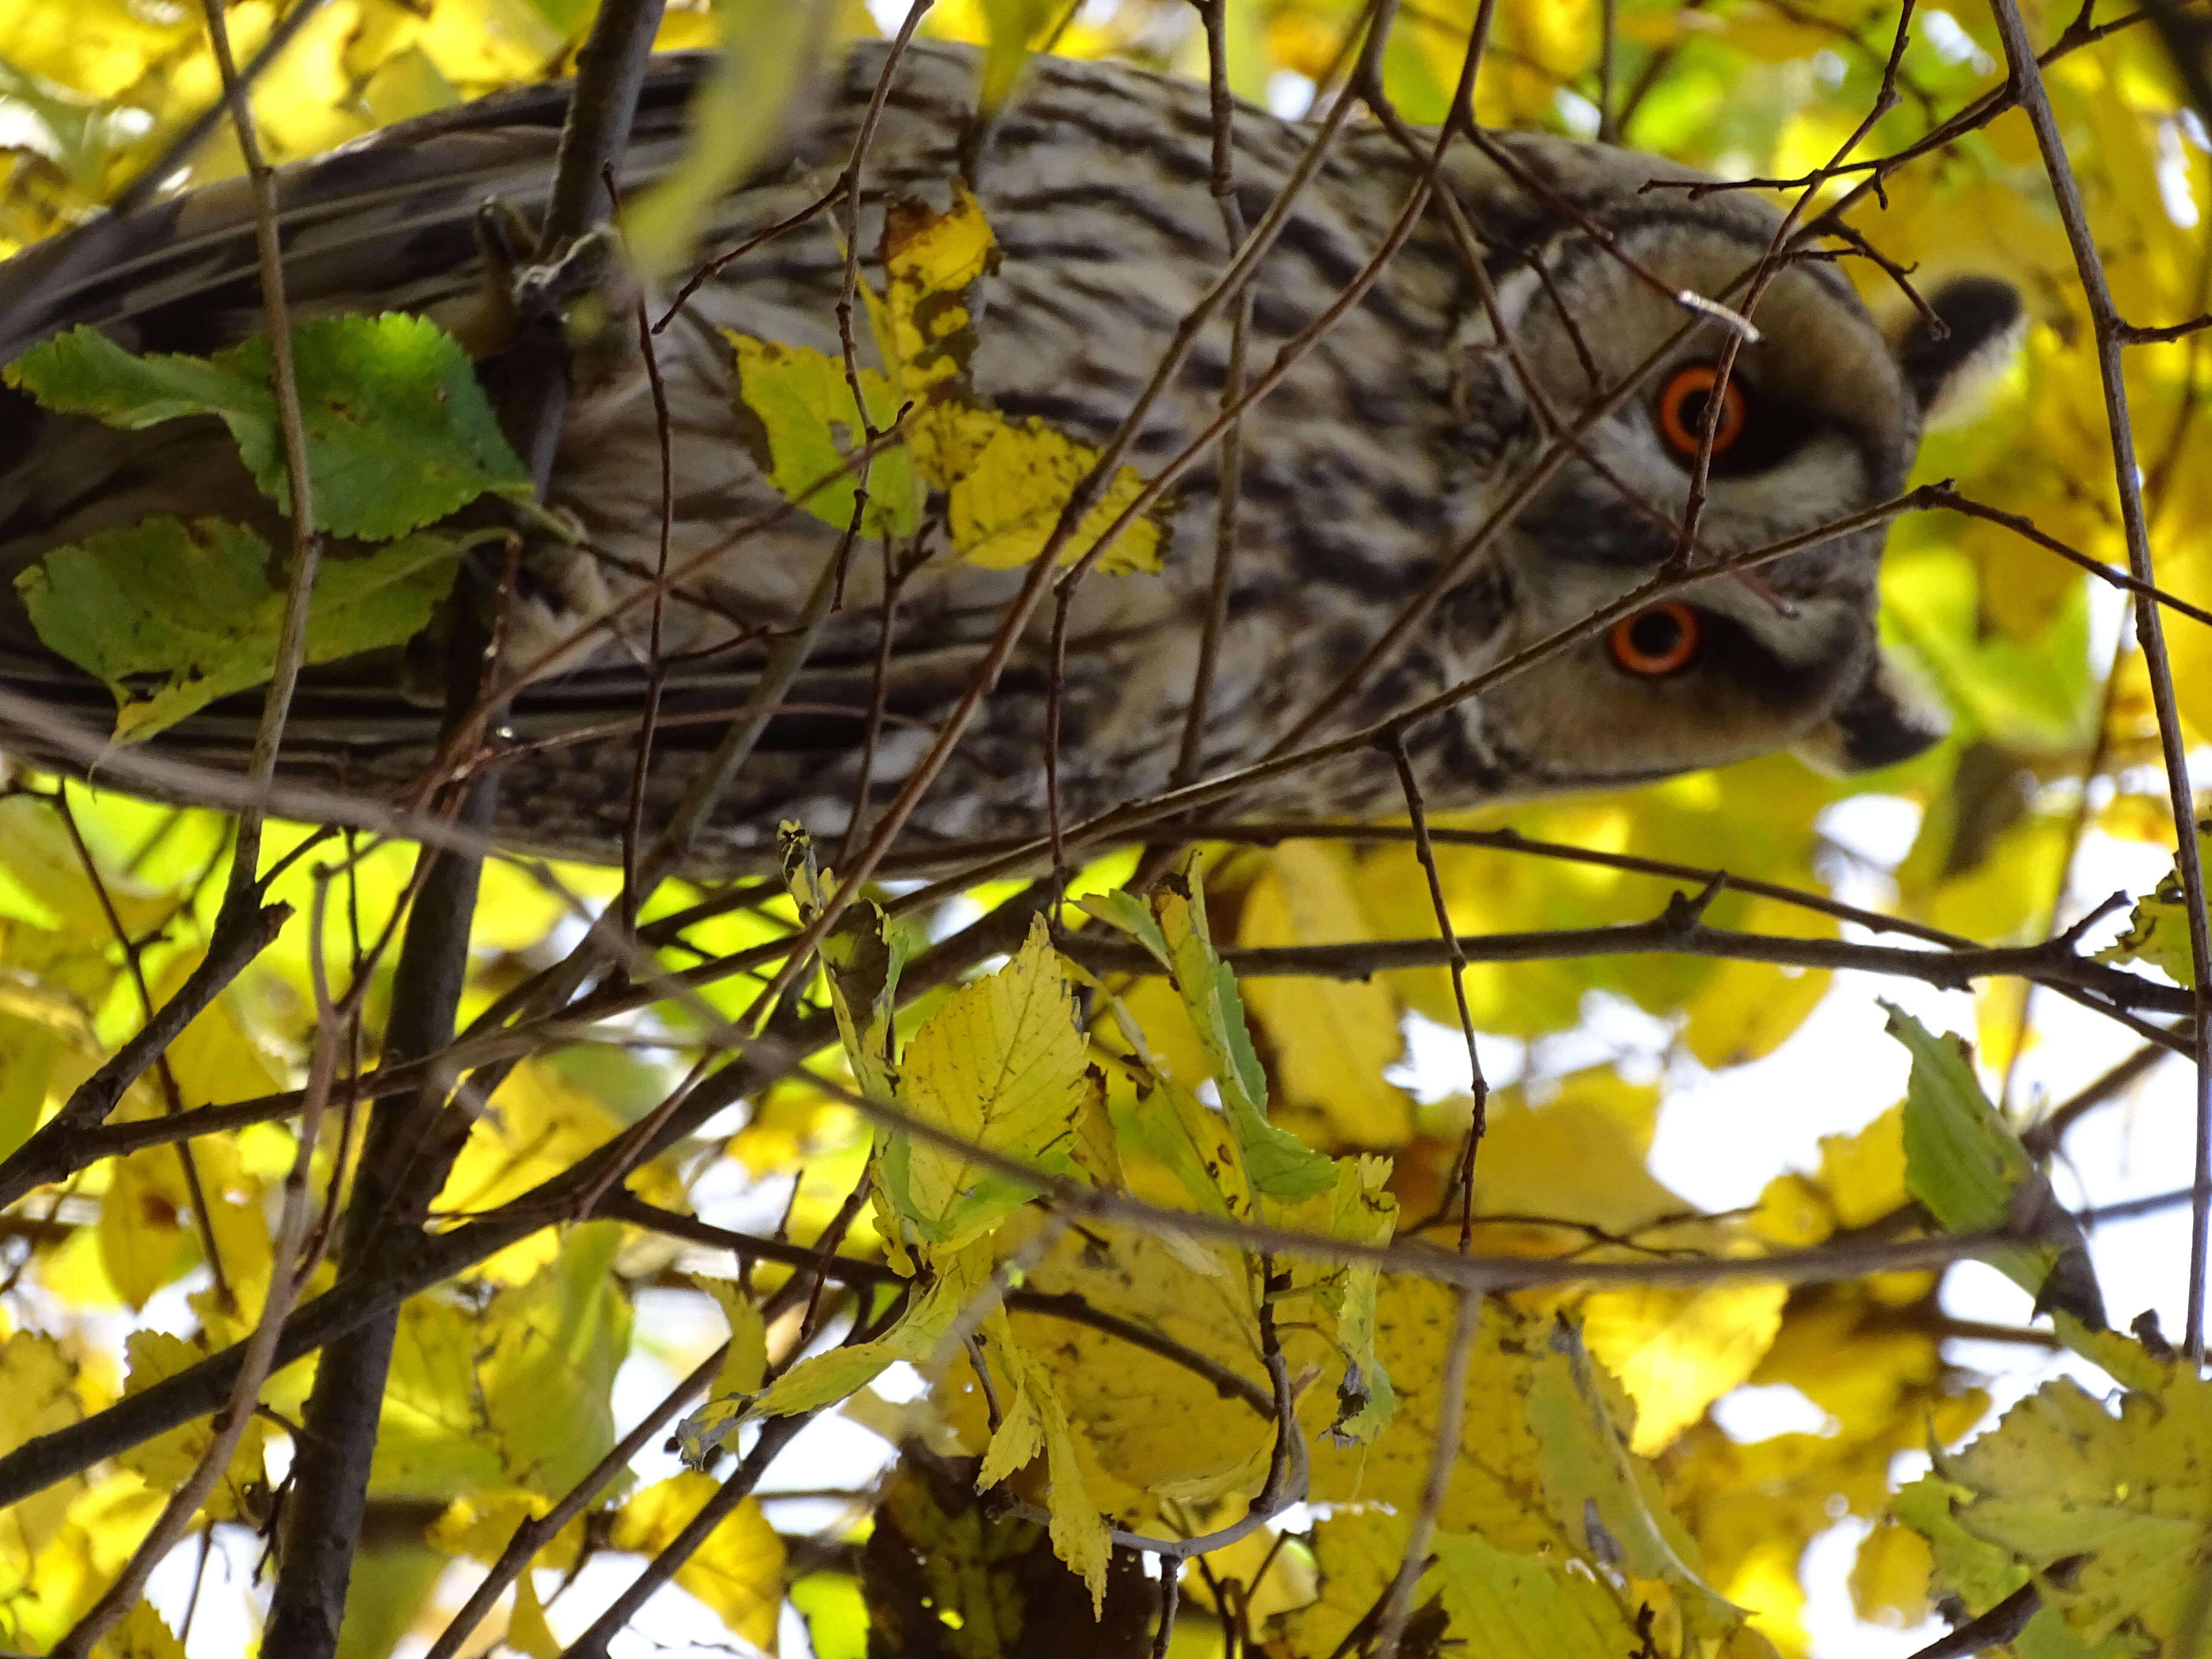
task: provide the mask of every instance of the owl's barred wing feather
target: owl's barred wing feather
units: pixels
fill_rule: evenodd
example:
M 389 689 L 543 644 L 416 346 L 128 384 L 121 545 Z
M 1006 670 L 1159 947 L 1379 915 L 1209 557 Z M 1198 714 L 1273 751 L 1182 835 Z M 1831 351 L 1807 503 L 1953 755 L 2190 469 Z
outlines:
M 1330 711 L 1346 723 L 1371 720 L 1462 679 L 1623 592 L 1672 550 L 1655 516 L 1679 511 L 1686 480 L 1640 397 L 1590 433 L 1588 465 L 1570 464 L 1500 535 L 1482 526 L 1546 440 L 1447 233 L 1431 214 L 1367 292 L 1246 416 L 1233 589 L 1200 759 L 1211 771 L 1248 763 L 1302 717 L 1470 537 L 1485 555 L 1371 682 Z M 1212 126 L 1204 88 L 1124 69 L 1041 58 L 996 124 L 971 183 L 1001 251 L 975 329 L 974 392 L 1005 419 L 1097 446 L 1121 425 L 1170 340 L 1231 254 L 1210 184 Z M 837 547 L 837 529 L 786 508 L 745 439 L 726 331 L 837 354 L 834 307 L 846 256 L 820 218 L 750 252 L 701 289 L 655 343 L 670 405 L 675 490 L 662 650 L 668 685 L 647 788 L 649 818 L 669 811 Z M 1709 582 L 1711 660 L 1662 684 L 1630 683 L 1587 651 L 1568 653 L 1411 734 L 1440 806 L 1658 775 L 1796 741 L 1871 684 L 1874 532 L 1771 566 L 1790 614 Z M 626 817 L 646 681 L 643 590 L 660 552 L 660 440 L 639 359 L 589 362 L 562 441 L 552 498 L 583 527 L 584 547 L 531 546 L 509 659 L 611 615 L 518 698 L 506 733 L 504 835 L 550 851 L 611 856 Z M 1690 176 L 1646 156 L 1525 135 L 1493 135 L 1509 165 L 1457 146 L 1447 177 L 1480 235 L 1519 362 L 1570 410 L 1674 331 L 1682 314 L 1587 234 L 1593 224 L 1668 283 L 1717 293 L 1761 255 L 1777 219 L 1747 196 L 1639 195 L 1650 178 Z M 913 546 L 855 550 L 839 607 L 705 842 L 709 865 L 763 856 L 781 815 L 834 832 L 852 811 L 878 704 L 867 787 L 896 789 L 976 666 L 1020 576 L 954 558 L 939 517 Z M 281 175 L 281 234 L 297 312 L 421 310 L 474 342 L 488 295 L 476 219 L 487 196 L 533 216 L 548 186 L 566 86 L 523 88 L 395 129 Z M 1786 270 L 1767 302 L 1784 326 L 1743 362 L 1789 439 L 1760 476 L 1717 476 L 1703 533 L 1720 551 L 1742 551 L 1864 505 L 1896 487 L 1917 437 L 1914 386 L 1832 270 Z M 1155 512 L 1167 556 L 1159 574 L 1086 580 L 1074 594 L 1061 701 L 1062 808 L 1081 817 L 1164 788 L 1180 744 L 1212 568 L 1216 460 L 1198 453 Z M 259 326 L 251 222 L 243 192 L 225 184 L 82 228 L 0 269 L 0 354 L 87 322 L 138 351 L 209 351 Z M 57 545 L 162 512 L 271 519 L 211 421 L 123 434 L 46 412 L 0 395 L 0 574 L 13 574 Z M 1371 258 L 1417 179 L 1388 134 L 1354 125 L 1316 173 L 1253 284 L 1253 364 L 1297 337 Z M 1042 712 L 1051 666 L 1042 626 L 1018 652 L 914 825 L 923 842 L 1033 834 L 1043 810 Z M 411 784 L 431 754 L 436 697 L 402 696 L 403 667 L 389 652 L 310 672 L 289 732 L 290 771 L 388 793 Z M 872 252 L 889 199 L 950 206 L 978 66 L 960 49 L 915 47 L 899 64 L 863 176 L 860 249 Z M 781 156 L 720 202 L 700 235 L 703 255 L 732 247 L 819 198 L 846 163 L 884 58 L 861 47 L 813 89 Z M 1226 318 L 1204 329 L 1127 452 L 1147 477 L 1180 456 L 1218 409 L 1230 362 Z M 655 59 L 620 184 L 632 193 L 682 153 L 684 110 L 706 60 Z M 1240 107 L 1233 125 L 1235 177 L 1249 223 L 1267 210 L 1313 139 L 1312 131 Z M 0 609 L 0 678 L 102 723 L 106 693 L 43 651 L 13 605 Z M 1361 813 L 1389 809 L 1396 788 L 1379 758 L 1248 803 Z M 243 758 L 256 712 L 246 698 L 192 717 L 160 741 L 224 764 Z

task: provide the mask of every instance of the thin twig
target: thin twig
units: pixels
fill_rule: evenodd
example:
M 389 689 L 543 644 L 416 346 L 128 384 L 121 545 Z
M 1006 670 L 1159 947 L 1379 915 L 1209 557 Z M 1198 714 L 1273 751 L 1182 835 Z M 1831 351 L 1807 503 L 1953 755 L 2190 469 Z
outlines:
M 2154 572 L 2123 368 L 2123 325 L 2106 283 L 2102 261 L 2024 23 L 2014 0 L 1992 0 L 1992 9 L 2016 93 L 2029 118 L 2072 250 L 2081 289 L 2092 318 L 2130 573 L 2138 582 L 2153 584 Z M 2212 933 L 2208 927 L 2186 753 L 2160 611 L 2154 605 L 2136 605 L 2136 627 L 2157 720 L 2177 839 L 2176 866 L 2183 891 L 2195 988 L 2192 1015 L 2197 1065 L 2196 1181 L 2199 1188 L 2212 1188 L 2212 1012 L 2204 1000 L 2212 980 Z M 2185 1353 L 2192 1363 L 2203 1363 L 2209 1251 L 2212 1251 L 2212 1199 L 2199 1197 L 2193 1204 Z
M 661 1431 L 678 1411 L 709 1386 L 730 1346 L 726 1341 L 699 1364 L 543 1516 L 526 1519 L 516 1529 L 498 1559 L 425 1654 L 424 1659 L 453 1659 L 507 1589 L 528 1568 L 532 1559 L 594 1499 Z
M 1471 1249 L 1474 1218 L 1474 1170 L 1479 1146 L 1486 1128 L 1488 1087 L 1479 1057 L 1476 1031 L 1463 981 L 1468 962 L 1451 919 L 1430 837 L 1425 804 L 1401 735 L 1393 733 L 1389 749 L 1409 813 L 1417 857 L 1422 867 L 1446 955 L 1449 975 L 1470 1066 L 1471 1117 L 1462 1151 L 1455 1164 L 1452 1190 L 1446 1192 L 1446 1205 L 1455 1190 L 1462 1198 L 1460 1248 L 1463 1253 Z

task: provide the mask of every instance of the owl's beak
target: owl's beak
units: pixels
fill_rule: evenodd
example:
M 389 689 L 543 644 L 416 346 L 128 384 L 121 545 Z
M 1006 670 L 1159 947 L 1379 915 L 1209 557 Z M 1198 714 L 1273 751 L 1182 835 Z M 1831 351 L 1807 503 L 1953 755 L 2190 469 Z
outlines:
M 1877 651 L 1856 689 L 1843 700 L 1827 719 L 1793 745 L 1793 751 L 1805 763 L 1830 775 L 1848 775 L 1897 763 L 1922 753 L 1942 738 L 1949 729 L 1948 716 L 1905 667 Z

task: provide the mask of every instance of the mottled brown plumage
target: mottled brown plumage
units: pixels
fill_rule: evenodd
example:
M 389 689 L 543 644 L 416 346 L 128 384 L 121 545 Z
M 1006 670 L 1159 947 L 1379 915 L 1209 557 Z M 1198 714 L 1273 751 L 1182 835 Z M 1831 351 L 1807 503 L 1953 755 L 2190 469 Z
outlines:
M 1307 714 L 1489 514 L 1546 441 L 1439 215 L 1431 210 L 1370 291 L 1245 420 L 1235 581 L 1201 758 L 1203 774 L 1249 763 Z M 1231 251 L 1208 179 L 1212 128 L 1203 88 L 1121 68 L 1040 58 L 993 130 L 972 182 L 1004 252 L 978 328 L 975 385 L 1003 411 L 1102 444 Z M 1595 639 L 1408 732 L 1430 804 L 1439 809 L 1653 777 L 1799 744 L 1847 766 L 1896 758 L 1932 732 L 1888 689 L 1873 641 L 1879 530 L 1850 534 L 1766 567 L 1759 589 L 1724 577 L 1692 592 L 1702 650 L 1675 672 L 1627 673 Z M 1514 343 L 1553 402 L 1571 414 L 1680 327 L 1685 313 L 1512 175 L 1538 179 L 1672 286 L 1718 295 L 1761 257 L 1778 221 L 1747 194 L 1638 193 L 1647 180 L 1693 176 L 1641 155 L 1538 136 L 1495 135 L 1510 167 L 1457 143 L 1445 174 L 1482 242 Z M 1832 268 L 1796 264 L 1768 289 L 1735 373 L 1753 397 L 1746 465 L 1717 465 L 1699 533 L 1716 553 L 1746 552 L 1894 494 L 1952 366 L 2011 318 L 1990 288 L 1965 290 L 1958 337 L 1891 346 Z M 565 88 L 530 88 L 400 128 L 283 175 L 288 283 L 297 310 L 418 308 L 463 329 L 480 321 L 484 284 L 475 214 L 488 196 L 534 215 L 547 186 Z M 1336 732 L 1437 692 L 1615 599 L 1656 570 L 1674 541 L 1589 462 L 1674 514 L 1689 481 L 1654 400 L 1665 371 L 1607 421 L 1376 674 L 1326 710 Z M 1208 453 L 1178 480 L 1163 507 L 1164 573 L 1085 580 L 1073 607 L 1060 774 L 1071 821 L 1159 792 L 1176 764 L 1212 571 L 1218 462 Z M 259 325 L 250 217 L 234 180 L 76 232 L 0 270 L 0 359 L 74 323 L 94 322 L 135 349 L 208 350 Z M 724 327 L 832 351 L 842 254 L 826 217 L 750 253 L 704 288 L 659 342 L 674 419 L 674 563 L 687 567 L 777 501 L 738 434 Z M 0 419 L 0 565 L 10 575 L 58 544 L 161 513 L 270 517 L 211 420 L 125 434 L 40 412 L 10 393 Z M 500 831 L 534 848 L 607 859 L 619 845 L 643 700 L 643 611 L 515 703 Z M 798 515 L 709 559 L 665 610 L 669 682 L 647 805 L 648 827 L 667 813 L 836 544 L 830 526 Z M 867 545 L 781 719 L 728 793 L 698 853 L 704 867 L 751 863 L 786 816 L 835 834 L 849 816 L 875 674 L 884 558 Z M 515 649 L 550 641 L 633 587 L 658 556 L 659 453 L 651 403 L 635 360 L 599 372 L 566 427 L 552 495 L 586 528 L 589 551 L 532 549 Z M 1329 303 L 1382 242 L 1417 176 L 1402 148 L 1376 125 L 1353 123 L 1308 188 L 1255 283 L 1251 362 L 1258 369 Z M 895 792 L 973 671 L 1021 575 L 961 564 L 929 533 L 899 597 L 873 795 Z M 910 862 L 949 842 L 1034 835 L 1042 821 L 1048 605 L 914 821 Z M 420 777 L 438 712 L 389 656 L 311 672 L 289 732 L 287 771 L 393 795 Z M 860 246 L 873 249 L 887 197 L 947 204 L 977 74 L 971 53 L 918 46 L 902 60 L 865 173 Z M 724 201 L 703 240 L 711 255 L 814 200 L 842 167 L 884 58 L 861 47 L 826 80 L 778 165 Z M 1127 457 L 1144 473 L 1173 458 L 1217 410 L 1229 354 L 1226 319 L 1207 327 Z M 1398 805 L 1390 762 L 1376 753 L 1247 794 L 1242 810 L 1371 816 Z M 1312 130 L 1241 107 L 1235 119 L 1235 189 L 1248 222 L 1258 221 L 1312 139 Z M 683 56 L 656 61 L 622 181 L 633 192 L 681 152 L 683 107 L 703 64 Z M 46 654 L 13 607 L 0 612 L 0 682 L 106 724 L 107 694 Z M 250 744 L 256 705 L 246 698 L 185 722 L 164 745 L 236 766 Z M 1678 356 L 1708 361 L 1721 337 L 1706 328 Z

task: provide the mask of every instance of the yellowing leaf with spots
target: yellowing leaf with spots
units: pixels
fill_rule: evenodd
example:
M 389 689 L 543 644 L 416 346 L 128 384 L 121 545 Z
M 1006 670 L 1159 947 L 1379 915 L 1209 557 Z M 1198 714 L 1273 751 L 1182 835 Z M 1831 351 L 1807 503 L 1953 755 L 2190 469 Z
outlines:
M 805 511 L 842 531 L 851 523 L 855 496 L 865 487 L 869 500 L 860 526 L 866 535 L 910 536 L 920 526 L 922 501 L 906 447 L 895 444 L 856 466 L 848 459 L 866 440 L 868 425 L 880 432 L 890 428 L 898 412 L 888 381 L 875 369 L 861 368 L 858 376 L 868 410 L 864 423 L 843 367 L 837 360 L 810 348 L 783 345 L 725 330 L 735 356 L 738 398 L 753 424 L 740 422 L 738 432 L 777 489 Z
M 2160 1388 L 2124 1391 L 2113 1406 L 2092 1396 L 2069 1378 L 2053 1381 L 2008 1413 L 1998 1427 L 1955 1455 L 1938 1455 L 1935 1479 L 1948 1496 L 1948 1522 L 2037 1576 L 2039 1593 L 2077 1637 L 2093 1645 L 2113 1640 L 2125 1652 L 2166 1651 L 2196 1617 L 2205 1567 L 2212 1559 L 2212 1386 L 2177 1367 Z M 1941 1531 L 1923 1512 L 1905 1517 L 1936 1537 L 1942 1555 Z
M 964 392 L 973 351 L 979 283 L 997 270 L 1000 257 L 995 238 L 973 195 L 956 185 L 952 208 L 941 215 L 912 196 L 888 203 L 878 252 L 884 270 L 885 293 L 879 307 L 872 307 L 881 349 L 896 367 L 896 381 L 901 398 L 921 398 L 940 387 Z
M 713 1528 L 699 1548 L 676 1571 L 674 1582 L 710 1607 L 738 1638 L 759 1650 L 773 1646 L 781 1601 L 785 1553 L 782 1542 L 756 1501 L 748 1497 Z M 615 1549 L 652 1556 L 667 1547 L 700 1512 L 721 1483 L 702 1473 L 685 1472 L 635 1494 L 616 1514 L 608 1542 Z
M 2186 902 L 2178 866 L 2134 905 L 2128 929 L 2118 940 L 2095 953 L 2097 960 L 2113 963 L 2142 962 L 2161 971 L 2184 987 L 2194 987 L 2195 978 Z M 2200 861 L 2212 855 L 2212 841 L 2199 826 L 2197 839 Z
M 902 1056 L 901 1102 L 917 1119 L 1000 1156 L 1062 1175 L 1074 1173 L 1072 1153 L 1077 1115 L 1097 1086 L 1089 1071 L 1085 1041 L 1075 1024 L 1073 1005 L 1044 920 L 1039 916 L 1015 958 L 996 974 L 961 989 L 921 1027 Z M 1037 1190 L 1036 1187 L 941 1146 L 899 1131 L 890 1136 L 879 1154 L 885 1189 L 900 1217 L 932 1251 L 951 1251 L 987 1233 Z
M 1100 452 L 1032 418 L 1013 422 L 973 393 L 968 371 L 975 346 L 982 283 L 998 264 L 1000 251 L 974 198 L 959 190 L 949 211 L 939 215 L 913 198 L 896 199 L 888 207 L 879 252 L 885 274 L 885 295 L 868 299 L 878 349 L 893 368 L 890 380 L 897 401 L 914 404 L 908 427 L 915 465 L 923 481 L 948 496 L 947 526 L 955 551 L 987 568 L 1016 568 L 1038 557 L 1077 487 L 1094 469 Z M 1060 563 L 1084 558 L 1143 489 L 1138 473 L 1120 466 L 1060 550 Z M 1160 568 L 1160 529 L 1139 517 L 1100 556 L 1099 568 L 1107 574 Z

